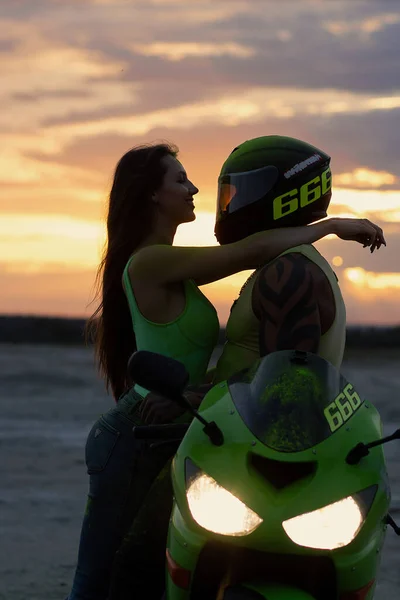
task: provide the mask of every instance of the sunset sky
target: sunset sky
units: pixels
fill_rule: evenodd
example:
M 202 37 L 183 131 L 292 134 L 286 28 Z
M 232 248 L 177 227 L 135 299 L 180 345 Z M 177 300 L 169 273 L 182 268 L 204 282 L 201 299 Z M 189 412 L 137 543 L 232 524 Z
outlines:
M 383 226 L 388 246 L 373 254 L 359 245 L 331 238 L 316 245 L 335 268 L 345 297 L 349 324 L 400 324 L 400 2 L 393 0 L 148 0 L 141 2 L 133 0 L 0 0 L 0 313 L 18 313 L 85 316 L 90 313 L 95 272 L 104 242 L 104 217 L 115 164 L 128 148 L 146 142 L 169 140 L 180 147 L 180 158 L 193 182 L 201 189 L 196 199 L 197 220 L 178 229 L 177 245 L 216 245 L 213 233 L 217 180 L 221 165 L 232 149 L 244 140 L 262 135 L 279 134 L 302 138 L 331 154 L 334 192 L 329 216 L 367 217 Z M 242 273 L 202 289 L 217 308 L 223 325 L 231 304 L 248 273 Z

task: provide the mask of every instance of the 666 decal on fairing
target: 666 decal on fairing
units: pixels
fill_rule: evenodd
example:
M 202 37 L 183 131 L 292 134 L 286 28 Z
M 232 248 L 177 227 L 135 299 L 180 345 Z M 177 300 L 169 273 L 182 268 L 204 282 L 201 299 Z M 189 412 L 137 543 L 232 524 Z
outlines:
M 360 407 L 363 403 L 363 401 L 355 390 L 352 384 L 348 383 L 338 395 L 324 410 L 324 414 L 328 422 L 331 431 L 333 432 L 340 428 Z

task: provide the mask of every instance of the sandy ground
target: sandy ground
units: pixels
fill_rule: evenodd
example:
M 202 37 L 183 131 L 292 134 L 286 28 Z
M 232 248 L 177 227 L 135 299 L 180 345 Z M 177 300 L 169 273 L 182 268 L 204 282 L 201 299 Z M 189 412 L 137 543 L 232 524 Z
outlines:
M 86 435 L 96 417 L 112 405 L 95 373 L 90 352 L 85 349 L 0 345 L 0 442 L 1 448 L 0 477 L 0 600 L 62 600 L 67 596 L 74 570 L 82 515 L 87 491 L 87 479 L 83 458 L 83 451 Z M 400 426 L 400 352 L 372 353 L 354 352 L 344 365 L 343 372 L 381 411 L 386 434 Z M 375 600 L 400 598 L 400 539 L 388 529 Z M 398 466 L 400 442 L 395 442 L 385 447 L 393 494 L 393 514 L 400 522 L 400 470 Z

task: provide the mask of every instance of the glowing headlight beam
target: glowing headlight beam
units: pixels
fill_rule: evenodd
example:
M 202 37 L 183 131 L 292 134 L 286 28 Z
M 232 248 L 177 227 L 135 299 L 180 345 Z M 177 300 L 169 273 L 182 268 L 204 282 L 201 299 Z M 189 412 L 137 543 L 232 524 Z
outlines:
M 363 516 L 359 506 L 353 497 L 348 497 L 344 499 L 319 509 L 310 513 L 306 513 L 283 522 L 283 528 L 291 540 L 298 545 L 310 548 L 332 550 L 342 547 L 347 546 L 356 536 L 363 523 Z
M 187 498 L 190 511 L 194 520 L 203 528 L 218 534 L 236 536 L 244 536 L 249 534 L 259 526 L 262 520 L 257 514 L 231 493 L 220 485 L 212 478 L 204 473 L 200 473 L 194 480 L 190 482 L 187 492 Z

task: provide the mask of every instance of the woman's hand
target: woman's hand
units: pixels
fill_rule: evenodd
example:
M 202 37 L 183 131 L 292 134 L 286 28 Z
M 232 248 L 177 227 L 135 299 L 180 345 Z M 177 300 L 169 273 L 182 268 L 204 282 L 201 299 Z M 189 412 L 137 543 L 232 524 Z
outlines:
M 145 397 L 140 409 L 140 415 L 146 425 L 171 423 L 177 418 L 186 412 L 187 410 L 175 402 L 165 397 L 155 393 L 151 392 Z M 184 394 L 185 397 L 194 408 L 198 408 L 206 392 L 199 389 L 199 391 L 190 390 L 186 390 Z M 207 391 L 212 386 L 211 384 L 207 386 Z
M 140 415 L 146 425 L 161 424 L 172 423 L 177 418 L 186 412 L 186 409 L 182 407 L 175 402 L 165 397 L 152 392 L 150 392 L 143 401 L 140 408 Z
M 371 253 L 380 248 L 383 243 L 386 247 L 386 242 L 384 237 L 383 230 L 378 226 L 367 219 L 345 218 L 332 218 L 333 232 L 341 239 L 349 241 L 355 241 L 361 243 L 365 247 L 369 246 Z

